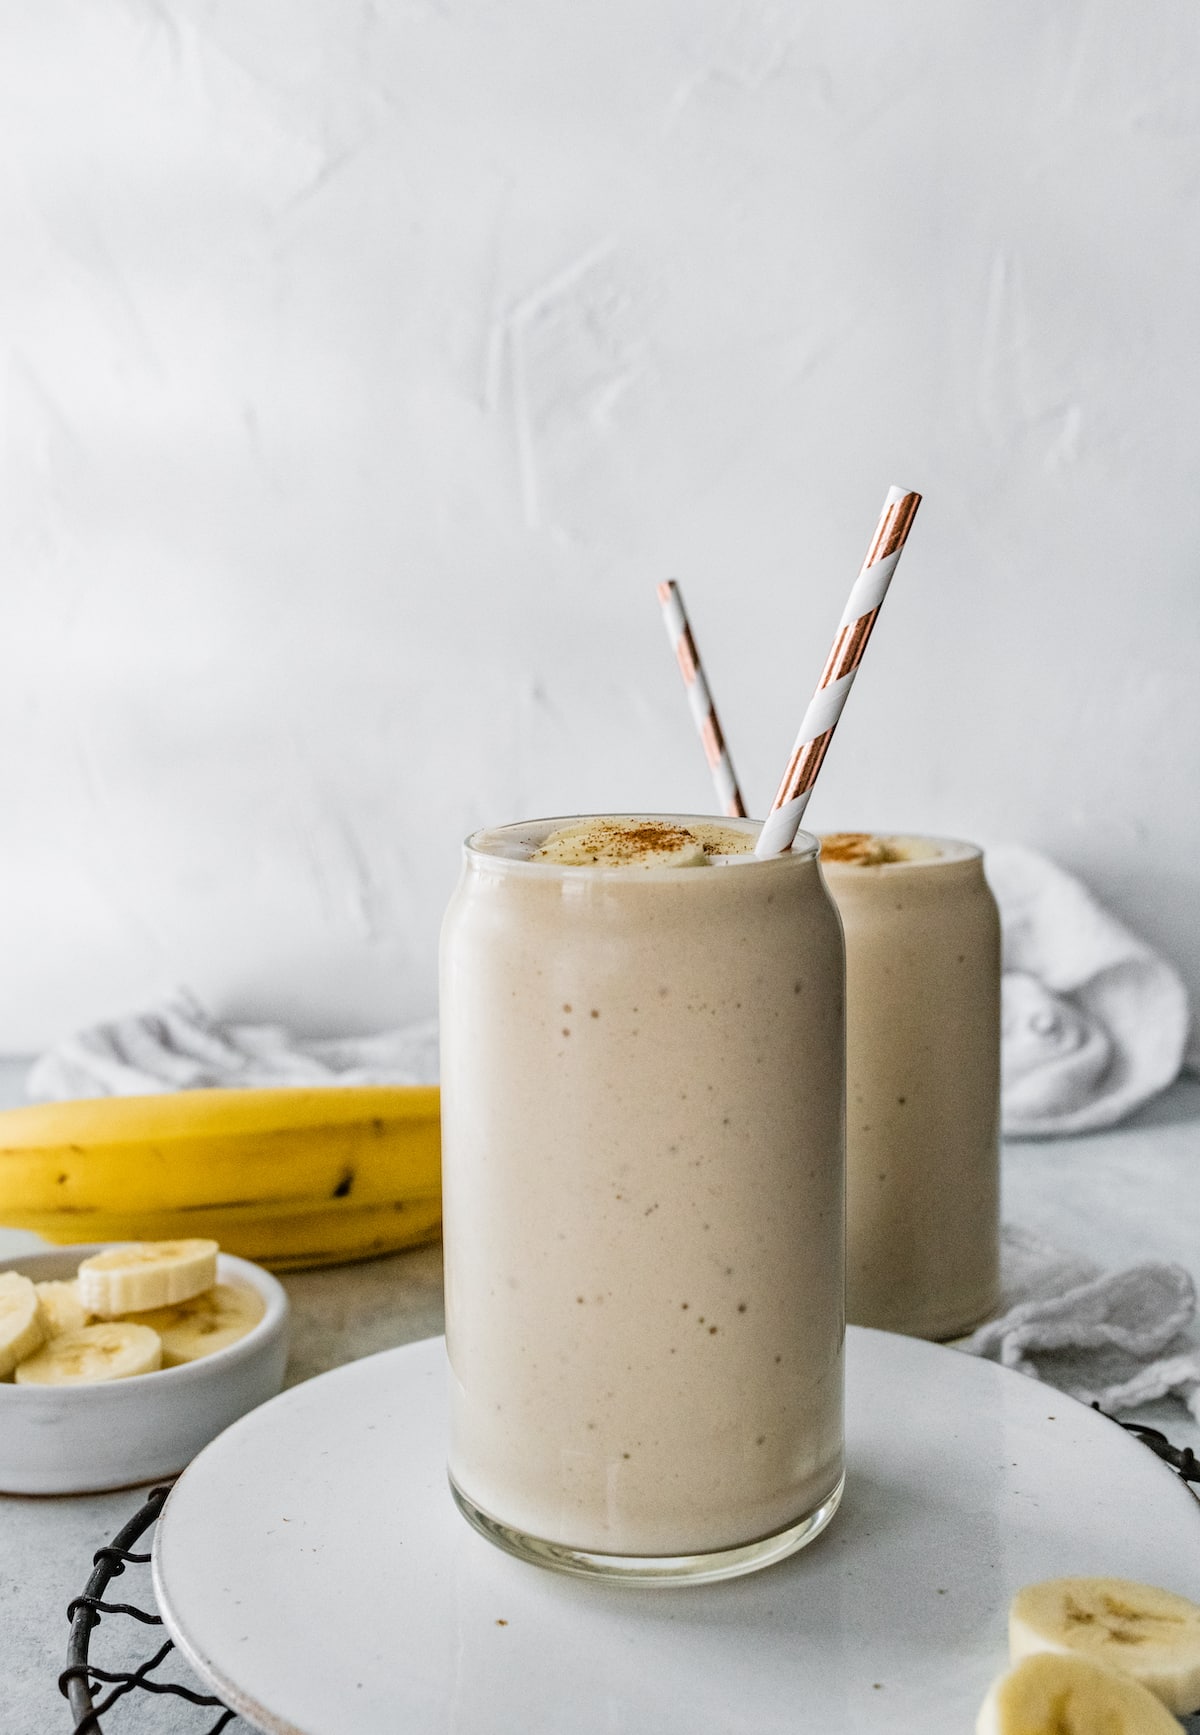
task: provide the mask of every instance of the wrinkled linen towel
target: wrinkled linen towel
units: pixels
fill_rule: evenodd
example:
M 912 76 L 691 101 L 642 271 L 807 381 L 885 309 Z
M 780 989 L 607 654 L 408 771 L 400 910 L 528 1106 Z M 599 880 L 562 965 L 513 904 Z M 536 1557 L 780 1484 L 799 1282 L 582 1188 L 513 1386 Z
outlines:
M 1054 1250 L 1026 1231 L 1006 1225 L 1001 1246 L 1005 1312 L 954 1346 L 1036 1378 L 1087 1404 L 1095 1403 L 1114 1415 L 1169 1396 L 1181 1399 L 1200 1423 L 1200 1348 L 1190 1330 L 1196 1314 L 1196 1289 L 1188 1272 L 1174 1263 L 1147 1262 L 1116 1273 L 1100 1274 L 1091 1262 Z
M 298 1039 L 281 1026 L 225 1023 L 212 1019 L 190 991 L 182 988 L 160 1007 L 90 1028 L 62 1042 L 35 1062 L 26 1080 L 27 1094 L 36 1101 L 107 1095 L 140 1095 L 194 1088 L 435 1084 L 438 1078 L 437 1020 L 370 1037 L 316 1040 Z
M 1187 994 L 1176 971 L 1097 903 L 1086 887 L 1047 858 L 1017 846 L 998 846 L 985 852 L 986 873 L 1000 909 L 1003 938 L 1002 1013 L 1002 1125 L 1006 1137 L 1075 1133 L 1112 1125 L 1174 1081 L 1182 1067 L 1190 1022 Z

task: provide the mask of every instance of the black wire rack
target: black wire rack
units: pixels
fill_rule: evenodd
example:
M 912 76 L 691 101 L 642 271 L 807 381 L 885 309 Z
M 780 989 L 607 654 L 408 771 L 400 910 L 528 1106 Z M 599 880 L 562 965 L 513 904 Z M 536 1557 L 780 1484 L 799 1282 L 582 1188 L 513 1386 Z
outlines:
M 148 1566 L 151 1553 L 132 1551 L 134 1545 L 157 1520 L 171 1487 L 167 1485 L 154 1488 L 141 1508 L 108 1544 L 93 1555 L 93 1570 L 83 1593 L 68 1604 L 67 1617 L 71 1624 L 66 1667 L 59 1676 L 59 1686 L 70 1707 L 75 1735 L 104 1735 L 99 1718 L 132 1692 L 173 1697 L 199 1708 L 218 1709 L 216 1722 L 205 1722 L 203 1735 L 218 1735 L 237 1722 L 236 1714 L 218 1698 L 178 1682 L 157 1679 L 155 1672 L 175 1647 L 169 1638 L 137 1670 L 107 1669 L 90 1660 L 91 1636 L 105 1616 L 122 1616 L 151 1628 L 163 1626 L 162 1617 L 130 1603 L 105 1601 L 105 1593 L 112 1581 L 125 1573 L 127 1566 Z M 196 1735 L 201 1735 L 200 1715 L 196 1717 Z
M 1176 1448 L 1160 1430 L 1138 1423 L 1121 1421 L 1101 1409 L 1099 1404 L 1094 1403 L 1091 1407 L 1129 1432 L 1157 1456 L 1171 1467 L 1185 1483 L 1199 1503 L 1200 1499 L 1193 1484 L 1200 1483 L 1200 1462 L 1191 1447 Z
M 140 1509 L 106 1546 L 95 1551 L 93 1570 L 83 1593 L 70 1602 L 66 1614 L 71 1624 L 66 1665 L 58 1680 L 72 1712 L 74 1735 L 105 1735 L 99 1720 L 127 1695 L 136 1692 L 174 1697 L 200 1709 L 217 1711 L 216 1721 L 202 1725 L 198 1714 L 194 1735 L 218 1735 L 234 1727 L 247 1727 L 219 1698 L 176 1681 L 160 1680 L 155 1673 L 175 1647 L 168 1638 L 145 1663 L 133 1670 L 104 1668 L 90 1660 L 91 1637 L 106 1616 L 122 1616 L 151 1628 L 163 1626 L 161 1616 L 130 1603 L 105 1601 L 106 1589 L 131 1566 L 147 1566 L 152 1555 L 132 1549 L 157 1520 L 171 1487 L 154 1487 Z M 1191 1447 L 1177 1448 L 1160 1430 L 1110 1417 L 1174 1470 L 1199 1501 L 1194 1484 L 1200 1484 L 1200 1463 Z M 1092 1407 L 1107 1416 L 1096 1403 Z

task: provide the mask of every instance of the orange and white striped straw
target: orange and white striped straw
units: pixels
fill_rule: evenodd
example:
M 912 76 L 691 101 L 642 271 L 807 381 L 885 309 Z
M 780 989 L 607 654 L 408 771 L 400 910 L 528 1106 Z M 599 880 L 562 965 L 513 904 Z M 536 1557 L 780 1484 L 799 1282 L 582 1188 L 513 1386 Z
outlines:
M 684 682 L 689 704 L 713 778 L 721 811 L 729 817 L 745 817 L 746 811 L 689 623 L 678 584 L 671 580 L 658 585 L 657 591 L 668 636 L 673 646 Z
M 846 604 L 824 671 L 806 712 L 786 771 L 756 845 L 756 855 L 769 856 L 787 852 L 794 841 L 831 739 L 862 660 L 869 638 L 922 497 L 917 493 L 892 486 L 865 559 Z

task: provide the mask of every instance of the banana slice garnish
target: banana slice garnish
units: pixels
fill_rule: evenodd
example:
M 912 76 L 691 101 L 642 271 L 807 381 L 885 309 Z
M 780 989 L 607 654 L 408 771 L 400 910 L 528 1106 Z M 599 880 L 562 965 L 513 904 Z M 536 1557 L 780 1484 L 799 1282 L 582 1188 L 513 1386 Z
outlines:
M 992 1685 L 978 1715 L 975 1735 L 1180 1735 L 1180 1726 L 1159 1700 L 1135 1679 L 1078 1655 L 1043 1653 L 1025 1658 Z
M 1130 1580 L 1108 1577 L 1069 1577 L 1033 1584 L 1020 1591 L 1009 1607 L 1009 1644 L 1012 1661 L 1043 1652 L 1079 1654 L 1136 1678 L 1173 1712 L 1185 1715 L 1200 1707 L 1200 1607 L 1179 1595 Z
M 170 1367 L 202 1358 L 237 1341 L 249 1333 L 265 1314 L 265 1299 L 254 1289 L 244 1284 L 217 1284 L 210 1290 L 178 1305 L 138 1314 L 138 1320 L 158 1332 L 163 1344 L 163 1366 Z
M 34 1283 L 28 1278 L 12 1272 L 0 1273 L 0 1380 L 8 1379 L 21 1361 L 39 1348 L 47 1335 Z
M 86 1310 L 100 1319 L 112 1319 L 181 1303 L 211 1288 L 216 1283 L 218 1244 L 205 1238 L 132 1244 L 85 1258 L 79 1268 L 80 1301 Z
M 78 1279 L 66 1280 L 48 1280 L 37 1282 L 35 1286 L 47 1338 L 58 1336 L 67 1331 L 78 1329 L 91 1322 L 91 1316 L 80 1300 Z
M 162 1365 L 162 1343 L 157 1333 L 145 1325 L 112 1321 L 86 1326 L 54 1338 L 17 1367 L 15 1377 L 17 1384 L 76 1385 L 107 1382 L 157 1371 Z
M 653 819 L 624 821 L 604 818 L 573 822 L 549 834 L 530 860 L 571 866 L 631 867 L 644 868 L 708 866 L 709 860 L 700 837 L 683 825 Z

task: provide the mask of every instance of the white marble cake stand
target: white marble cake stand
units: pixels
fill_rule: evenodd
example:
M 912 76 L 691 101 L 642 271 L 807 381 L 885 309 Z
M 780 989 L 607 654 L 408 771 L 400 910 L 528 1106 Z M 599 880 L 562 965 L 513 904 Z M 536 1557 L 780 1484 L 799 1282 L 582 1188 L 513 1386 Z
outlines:
M 444 1477 L 444 1346 L 439 1338 L 358 1361 L 291 1390 L 234 1425 L 199 1456 L 173 1491 L 156 1531 L 155 1585 L 168 1628 L 198 1673 L 251 1723 L 276 1735 L 808 1735 L 963 1735 L 1005 1657 L 1006 1603 L 1023 1582 L 1068 1573 L 1122 1574 L 1200 1596 L 1200 1506 L 1167 1468 L 1118 1426 L 1025 1377 L 916 1340 L 851 1329 L 848 1359 L 849 1475 L 844 1505 L 826 1534 L 794 1558 L 749 1578 L 696 1588 L 646 1589 L 576 1580 L 510 1559 L 473 1532 L 454 1509 Z

